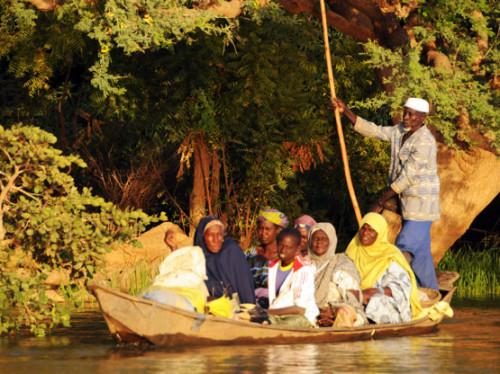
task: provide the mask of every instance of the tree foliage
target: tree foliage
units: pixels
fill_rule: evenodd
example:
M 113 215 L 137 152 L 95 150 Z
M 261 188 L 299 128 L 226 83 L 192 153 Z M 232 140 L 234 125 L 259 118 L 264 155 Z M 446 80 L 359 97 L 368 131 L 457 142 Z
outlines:
M 338 156 L 332 138 L 331 114 L 326 111 L 327 91 L 321 28 L 316 20 L 300 16 L 291 17 L 273 3 L 263 7 L 256 3 L 247 7 L 242 18 L 232 19 L 201 13 L 209 27 L 202 26 L 199 12 L 184 13 L 198 19 L 196 29 L 183 28 L 182 36 L 174 38 L 176 28 L 153 22 L 143 23 L 145 16 L 155 12 L 160 3 L 152 3 L 142 10 L 135 6 L 120 10 L 124 3 L 112 2 L 84 5 L 77 9 L 68 1 L 52 13 L 36 14 L 36 22 L 29 27 L 17 22 L 18 29 L 26 26 L 34 35 L 38 29 L 54 30 L 62 18 L 65 24 L 73 22 L 73 34 L 67 35 L 80 49 L 47 49 L 42 36 L 37 42 L 40 49 L 60 56 L 44 62 L 53 69 L 44 81 L 50 86 L 47 90 L 33 91 L 4 106 L 4 120 L 11 121 L 12 109 L 17 103 L 27 106 L 17 113 L 19 119 L 29 122 L 37 115 L 42 127 L 57 134 L 64 150 L 70 145 L 81 152 L 92 166 L 82 180 L 94 185 L 100 194 L 117 202 L 125 200 L 103 184 L 106 169 L 116 171 L 113 181 L 124 180 L 145 165 L 167 164 L 167 171 L 149 168 L 151 176 L 161 171 L 163 180 L 154 179 L 157 186 L 163 184 L 167 194 L 144 185 L 149 178 L 140 178 L 141 185 L 132 190 L 152 191 L 149 196 L 158 196 L 160 205 L 152 210 L 167 209 L 172 216 L 181 218 L 189 215 L 189 200 L 184 191 L 190 191 L 195 140 L 200 133 L 206 139 L 209 150 L 220 163 L 220 190 L 212 204 L 217 214 L 227 213 L 231 232 L 238 237 L 251 235 L 256 211 L 261 205 L 286 206 L 290 216 L 299 214 L 301 201 L 296 174 L 322 162 L 334 162 Z M 332 50 L 339 91 L 347 98 L 354 98 L 377 87 L 369 67 L 363 65 L 358 56 L 361 49 L 350 39 L 331 29 Z M 22 80 L 29 80 L 29 71 L 14 82 L 9 73 L 14 60 L 29 60 L 28 55 L 12 47 L 3 60 L 7 65 L 6 81 L 18 90 Z M 170 42 L 146 41 L 139 30 L 142 26 L 170 36 Z M 99 65 L 101 72 L 119 77 L 96 84 L 96 64 L 105 57 L 110 64 Z M 368 175 L 358 168 L 357 172 L 364 181 Z M 341 165 L 336 163 L 334 173 L 341 173 Z M 135 27 L 138 34 L 122 30 Z M 125 43 L 126 36 L 136 42 Z M 184 172 L 178 174 L 179 161 Z M 66 33 L 57 33 L 63 41 Z M 179 12 L 188 10 L 179 6 Z M 121 183 L 109 183 L 115 187 Z
M 141 211 L 122 211 L 100 197 L 93 196 L 88 188 L 78 191 L 73 179 L 68 173 L 72 167 L 84 167 L 85 163 L 78 156 L 64 156 L 61 151 L 52 147 L 56 140 L 54 136 L 36 127 L 16 125 L 10 129 L 0 128 L 0 242 L 0 332 L 8 332 L 24 325 L 37 335 L 43 334 L 47 325 L 46 318 L 50 320 L 50 326 L 62 322 L 67 323 L 68 319 L 62 308 L 46 296 L 48 286 L 44 282 L 50 272 L 56 270 L 67 278 L 66 287 L 82 287 L 92 278 L 114 241 L 130 241 L 150 223 L 156 221 Z
M 429 99 L 435 110 L 430 121 L 439 134 L 442 142 L 452 147 L 476 145 L 493 152 L 498 152 L 500 87 L 499 20 L 498 2 L 494 0 L 473 1 L 469 0 L 449 1 L 439 0 L 427 2 L 421 1 L 333 1 L 327 1 L 329 6 L 327 17 L 331 26 L 335 27 L 363 43 L 368 57 L 367 61 L 378 73 L 385 89 L 377 96 L 357 101 L 357 106 L 376 110 L 383 106 L 389 107 L 391 115 L 397 117 L 399 109 L 407 97 L 417 95 Z M 293 13 L 304 11 L 318 16 L 318 10 L 313 0 L 280 0 L 283 7 Z

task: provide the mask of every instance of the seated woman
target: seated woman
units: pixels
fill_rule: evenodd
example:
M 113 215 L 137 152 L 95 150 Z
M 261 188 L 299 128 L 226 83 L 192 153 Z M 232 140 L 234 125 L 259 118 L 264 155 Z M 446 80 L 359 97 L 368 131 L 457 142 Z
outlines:
M 170 247 L 172 251 L 161 264 L 159 268 L 159 273 L 154 279 L 152 285 L 143 291 L 143 298 L 149 299 L 190 311 L 196 310 L 200 313 L 204 313 L 204 306 L 208 295 L 208 291 L 205 284 L 206 272 L 205 257 L 201 248 L 195 246 L 191 246 L 178 249 L 174 231 L 168 230 L 163 241 Z
M 206 262 L 206 270 L 208 278 L 205 282 L 209 293 L 212 298 L 218 298 L 226 294 L 231 297 L 233 293 L 237 293 L 241 303 L 255 303 L 253 280 L 251 272 L 248 264 L 241 248 L 235 241 L 224 234 L 224 225 L 218 218 L 210 216 L 201 219 L 194 236 L 194 245 L 201 247 L 205 256 Z
M 253 276 L 255 293 L 258 304 L 265 309 L 269 308 L 268 291 L 268 283 L 267 283 L 269 264 L 278 259 L 277 240 L 277 236 L 281 229 L 286 225 L 288 220 L 285 214 L 275 209 L 260 209 L 257 219 L 257 231 L 258 239 L 260 244 L 256 246 L 248 248 L 245 252 L 247 256 L 247 260 Z
M 397 323 L 410 321 L 420 313 L 421 307 L 418 298 L 418 290 L 415 275 L 402 253 L 397 247 L 389 243 L 387 238 L 388 226 L 384 217 L 376 213 L 367 213 L 360 224 L 360 229 L 347 248 L 346 253 L 354 262 L 361 275 L 362 302 L 365 307 L 366 318 L 375 323 Z
M 310 230 L 317 222 L 311 216 L 307 215 L 303 215 L 294 221 L 294 226 L 301 234 L 301 242 L 299 250 L 302 257 L 308 256 L 308 239 Z
M 324 326 L 333 324 L 334 315 L 330 315 L 330 305 L 334 306 L 343 313 L 347 313 L 349 318 L 341 323 L 340 317 L 334 325 L 351 326 L 360 326 L 367 322 L 364 314 L 362 305 L 355 296 L 359 294 L 361 278 L 357 269 L 353 261 L 345 254 L 335 254 L 337 243 L 337 238 L 334 226 L 329 223 L 318 223 L 310 229 L 308 240 L 309 257 L 313 262 L 316 268 L 315 275 L 315 297 L 316 303 L 321 310 L 321 317 L 326 321 L 320 321 L 320 325 Z
M 291 228 L 285 228 L 278 234 L 278 251 L 280 260 L 274 262 L 270 265 L 268 281 L 269 295 L 269 301 L 270 305 L 268 312 L 271 323 L 295 327 L 311 327 L 315 324 L 317 316 L 319 312 L 314 299 L 314 269 L 311 261 L 303 258 L 298 253 L 301 238 L 299 230 Z

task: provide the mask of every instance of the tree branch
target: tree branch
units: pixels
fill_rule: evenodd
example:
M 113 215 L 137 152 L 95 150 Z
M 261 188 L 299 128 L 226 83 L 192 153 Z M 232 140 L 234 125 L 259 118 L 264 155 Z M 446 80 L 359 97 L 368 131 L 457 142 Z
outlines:
M 64 0 L 59 1 L 57 0 L 28 0 L 31 4 L 35 6 L 38 10 L 45 11 L 52 11 L 60 7 L 64 2 Z
M 16 186 L 13 186 L 12 189 L 17 191 L 34 200 L 38 202 L 40 202 L 39 198 L 36 197 L 37 194 L 33 194 L 29 192 L 28 192 L 21 188 Z
M 0 242 L 3 242 L 6 234 L 6 230 L 3 224 L 3 217 L 6 210 L 4 207 L 4 203 L 7 199 L 8 194 L 13 187 L 15 187 L 14 183 L 15 181 L 21 173 L 19 168 L 16 164 L 14 167 L 15 172 L 11 177 L 7 179 L 7 182 L 4 188 L 0 192 Z

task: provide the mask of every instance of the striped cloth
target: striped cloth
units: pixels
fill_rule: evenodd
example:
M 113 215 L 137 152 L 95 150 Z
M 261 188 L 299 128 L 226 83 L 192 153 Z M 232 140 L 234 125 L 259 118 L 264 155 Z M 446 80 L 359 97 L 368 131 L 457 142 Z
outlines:
M 425 125 L 410 136 L 401 147 L 401 142 L 405 132 L 402 123 L 394 126 L 379 126 L 358 116 L 354 128 L 358 132 L 367 137 L 391 142 L 391 162 L 390 166 L 388 184 L 394 191 L 400 195 L 402 210 L 402 218 L 406 220 L 419 221 L 436 221 L 440 219 L 440 205 L 439 200 L 440 182 L 437 170 L 437 150 L 435 138 Z

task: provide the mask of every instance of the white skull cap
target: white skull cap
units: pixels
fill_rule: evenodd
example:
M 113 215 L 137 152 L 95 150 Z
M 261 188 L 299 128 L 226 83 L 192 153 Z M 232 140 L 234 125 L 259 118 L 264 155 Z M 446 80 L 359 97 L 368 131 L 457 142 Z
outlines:
M 408 98 L 407 102 L 405 103 L 405 107 L 407 107 L 423 113 L 429 113 L 429 104 L 426 100 L 418 98 Z

